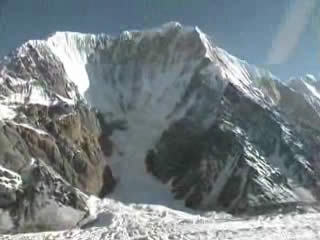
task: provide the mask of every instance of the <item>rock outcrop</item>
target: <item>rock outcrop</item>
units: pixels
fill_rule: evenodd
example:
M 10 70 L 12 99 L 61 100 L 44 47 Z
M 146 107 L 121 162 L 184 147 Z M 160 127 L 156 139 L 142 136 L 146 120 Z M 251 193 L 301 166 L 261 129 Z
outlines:
M 88 197 L 68 183 L 50 167 L 43 162 L 39 160 L 32 159 L 30 163 L 20 170 L 20 175 L 11 171 L 1 167 L 0 178 L 0 183 L 2 188 L 1 193 L 1 205 L 0 228 L 1 233 L 30 232 L 38 231 L 59 230 L 76 226 L 79 221 L 83 219 L 88 212 L 88 208 L 86 202 Z
M 67 186 L 62 196 L 57 196 L 53 203 L 60 205 L 59 201 L 65 203 L 64 195 L 72 194 L 73 201 L 81 201 L 81 207 L 67 203 L 68 207 L 79 213 L 71 222 L 76 223 L 86 210 L 86 204 L 84 199 L 78 199 L 80 195 L 73 187 L 77 188 L 85 194 L 102 195 L 112 191 L 116 182 L 112 175 L 104 173 L 110 170 L 107 157 L 104 152 L 108 146 L 101 145 L 99 139 L 103 137 L 108 138 L 101 130 L 102 121 L 98 119 L 98 111 L 85 103 L 78 93 L 77 87 L 67 80 L 63 64 L 45 49 L 37 49 L 27 43 L 24 50 L 13 54 L 9 62 L 2 63 L 0 78 L 1 82 L 0 125 L 0 166 L 20 176 L 22 170 L 30 163 L 30 159 L 39 159 L 43 164 L 44 168 L 53 168 L 51 172 L 45 176 L 46 188 L 55 184 L 52 177 L 57 174 L 61 176 L 63 183 Z M 14 214 L 8 210 L 13 217 L 14 226 L 13 231 L 24 231 L 23 228 L 26 224 L 22 217 L 25 211 L 32 212 L 31 218 L 36 219 L 42 209 L 41 205 L 47 205 L 46 199 L 40 200 L 27 210 L 19 210 Z M 24 200 L 25 189 L 22 189 L 22 195 L 18 198 L 11 191 L 3 192 L 1 208 L 4 208 L 5 203 L 16 206 L 26 201 L 31 204 L 32 200 Z M 61 219 L 61 223 L 57 223 L 58 228 L 53 224 L 52 229 L 73 226 L 66 223 L 60 215 L 56 220 Z M 37 221 L 28 219 L 31 230 Z M 23 181 L 22 186 L 30 184 L 30 178 Z M 56 190 L 53 189 L 47 193 L 49 199 Z M 50 205 L 52 212 L 56 208 Z M 5 185 L 7 180 L 3 180 Z

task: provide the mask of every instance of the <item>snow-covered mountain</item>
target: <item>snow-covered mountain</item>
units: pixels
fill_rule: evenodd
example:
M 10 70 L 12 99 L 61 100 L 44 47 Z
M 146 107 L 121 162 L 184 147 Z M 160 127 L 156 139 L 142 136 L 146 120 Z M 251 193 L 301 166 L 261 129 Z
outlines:
M 0 116 L 1 120 L 0 139 L 0 167 L 19 177 L 36 158 L 45 168 L 52 168 L 49 174 L 62 176 L 66 184 L 70 184 L 75 188 L 63 188 L 78 193 L 73 195 L 73 200 L 61 201 L 68 191 L 54 198 L 42 188 L 36 192 L 43 197 L 21 221 L 22 212 L 17 212 L 15 221 L 0 218 L 0 225 L 6 226 L 3 231 L 26 231 L 26 224 L 39 218 L 38 225 L 42 221 L 38 214 L 46 203 L 52 199 L 62 207 L 71 206 L 75 212 L 72 224 L 84 225 L 83 212 L 92 213 L 91 206 L 77 205 L 73 202 L 83 202 L 87 193 L 128 204 L 157 204 L 176 209 L 188 211 L 185 207 L 205 211 L 220 210 L 235 214 L 258 214 L 285 207 L 291 211 L 300 202 L 315 204 L 319 197 L 319 157 L 320 142 L 318 85 L 310 76 L 298 82 L 282 83 L 267 71 L 259 69 L 231 55 L 217 46 L 198 28 L 182 26 L 178 23 L 172 22 L 160 27 L 144 31 L 127 31 L 116 37 L 103 34 L 97 35 L 66 32 L 58 32 L 43 40 L 28 41 L 5 58 L 0 67 Z M 25 192 L 28 178 L 21 178 L 20 183 L 0 191 L 0 207 L 9 217 L 16 202 L 34 201 L 24 195 L 9 200 L 14 205 L 2 204 L 2 197 L 17 191 Z

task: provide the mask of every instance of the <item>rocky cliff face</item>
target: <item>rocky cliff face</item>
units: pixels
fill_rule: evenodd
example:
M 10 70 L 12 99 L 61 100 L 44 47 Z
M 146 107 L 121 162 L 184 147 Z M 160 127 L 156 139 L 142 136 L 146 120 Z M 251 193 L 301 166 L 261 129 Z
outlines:
M 0 74 L 0 114 L 1 120 L 0 143 L 0 163 L 5 177 L 0 183 L 4 188 L 0 207 L 10 212 L 10 206 L 28 198 L 24 194 L 29 191 L 24 186 L 30 184 L 31 179 L 23 177 L 26 166 L 34 164 L 33 158 L 46 170 L 42 175 L 46 179 L 45 195 L 58 205 L 69 208 L 78 213 L 86 212 L 85 193 L 110 197 L 125 202 L 169 204 L 174 198 L 183 200 L 187 207 L 205 210 L 222 210 L 234 213 L 254 211 L 302 201 L 318 201 L 319 161 L 319 100 L 316 87 L 309 87 L 303 82 L 284 84 L 275 79 L 270 73 L 264 72 L 230 55 L 213 44 L 209 37 L 196 28 L 184 27 L 177 23 L 170 23 L 161 27 L 143 32 L 135 31 L 125 32 L 118 37 L 72 33 L 57 33 L 44 40 L 27 42 L 2 62 Z M 55 197 L 55 177 L 58 173 L 64 189 Z M 34 219 L 42 207 L 37 205 L 29 210 Z M 299 84 L 305 84 L 303 90 Z
M 39 160 L 43 165 L 42 169 L 50 168 L 54 169 L 43 176 L 39 173 L 27 173 L 33 175 L 39 175 L 40 179 L 35 181 L 44 181 L 40 190 L 34 190 L 41 195 L 40 200 L 28 199 L 29 188 L 19 188 L 19 191 L 12 187 L 9 194 L 13 191 L 21 192 L 18 197 L 14 197 L 8 205 L 11 218 L 13 231 L 24 231 L 26 223 L 30 229 L 35 225 L 45 224 L 39 214 L 46 215 L 49 221 L 46 227 L 55 229 L 67 226 L 73 226 L 80 220 L 87 211 L 86 203 L 83 193 L 89 194 L 104 195 L 113 190 L 115 183 L 112 175 L 107 175 L 110 171 L 105 149 L 110 148 L 108 144 L 100 145 L 101 139 L 108 139 L 109 136 L 101 131 L 101 124 L 105 124 L 98 117 L 98 111 L 85 103 L 78 93 L 77 87 L 68 80 L 62 63 L 45 47 L 37 48 L 28 43 L 16 51 L 1 67 L 1 98 L 0 165 L 5 169 L 9 170 L 21 178 L 23 169 L 35 159 Z M 55 227 L 51 221 L 51 213 L 46 211 L 47 201 L 53 201 L 54 207 L 50 203 L 51 211 L 61 208 L 56 220 L 59 224 Z M 63 219 L 60 215 L 68 216 L 68 211 L 64 212 L 66 207 L 70 207 L 75 214 L 70 215 L 68 221 Z M 10 208 L 14 209 L 23 202 L 30 210 L 19 207 L 16 213 L 12 214 Z M 32 185 L 29 178 L 22 179 L 22 185 Z M 56 182 L 56 174 L 62 179 Z M 74 187 L 84 192 L 80 194 Z M 53 195 L 60 193 L 51 200 Z M 42 193 L 45 188 L 48 192 Z M 77 202 L 82 202 L 79 206 Z

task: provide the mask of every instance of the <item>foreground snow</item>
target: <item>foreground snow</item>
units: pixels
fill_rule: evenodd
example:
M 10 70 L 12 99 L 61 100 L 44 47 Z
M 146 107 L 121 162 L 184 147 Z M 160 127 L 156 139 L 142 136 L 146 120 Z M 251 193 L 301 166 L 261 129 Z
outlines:
M 134 240 L 161 239 L 165 240 L 184 239 L 229 239 L 244 240 L 257 239 L 272 240 L 276 239 L 291 240 L 298 240 L 320 239 L 320 214 L 311 212 L 303 214 L 294 214 L 292 213 L 287 215 L 279 214 L 272 216 L 263 216 L 251 218 L 235 218 L 224 214 L 210 213 L 202 214 L 195 212 L 188 213 L 174 210 L 158 205 L 133 204 L 127 205 L 114 200 L 106 199 L 102 201 L 91 199 L 92 203 L 92 209 L 96 208 L 97 220 L 87 225 L 87 229 L 76 229 L 59 232 L 53 232 L 34 234 L 27 234 L 11 236 L 2 236 L 0 239 L 13 239 L 17 240 L 38 239 L 62 239 L 111 239 L 130 239 Z

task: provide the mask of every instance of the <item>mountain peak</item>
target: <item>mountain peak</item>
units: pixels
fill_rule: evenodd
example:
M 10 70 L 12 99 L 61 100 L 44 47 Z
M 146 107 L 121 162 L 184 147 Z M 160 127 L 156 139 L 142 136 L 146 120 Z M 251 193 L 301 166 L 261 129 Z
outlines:
M 70 168 L 79 171 L 73 175 L 66 175 L 74 182 L 74 177 L 83 174 L 89 167 L 77 167 L 78 159 L 90 159 L 91 173 L 97 169 L 91 163 L 100 163 L 99 176 L 90 176 L 95 184 L 89 186 L 76 182 L 82 190 L 90 187 L 99 188 L 102 184 L 100 177 L 105 177 L 109 182 L 101 190 L 103 194 L 113 191 L 110 197 L 126 202 L 159 204 L 174 206 L 172 192 L 176 198 L 185 200 L 186 205 L 193 208 L 214 209 L 220 207 L 229 211 L 248 208 L 267 203 L 272 199 L 276 204 L 297 199 L 294 184 L 315 183 L 309 167 L 309 156 L 299 138 L 305 138 L 292 123 L 301 124 L 300 110 L 312 120 L 302 122 L 313 129 L 319 117 L 304 96 L 277 82 L 272 75 L 248 64 L 214 45 L 210 38 L 197 27 L 188 27 L 175 22 L 171 22 L 158 27 L 143 31 L 126 31 L 115 37 L 104 34 L 87 34 L 68 32 L 56 32 L 44 40 L 29 41 L 19 48 L 14 58 L 9 59 L 2 72 L 1 106 L 6 106 L 18 114 L 10 120 L 15 128 L 33 132 L 37 136 L 48 136 L 59 141 L 59 150 L 71 164 Z M 58 130 L 64 132 L 64 138 L 60 139 Z M 107 165 L 106 172 L 102 172 L 103 164 Z M 287 178 L 295 183 L 291 185 L 287 183 Z M 300 103 L 292 107 L 294 100 Z M 69 149 L 65 149 L 66 143 L 70 143 Z M 91 137 L 91 128 L 96 133 Z M 42 118 L 33 116 L 41 113 Z M 21 114 L 15 109 L 23 109 Z M 149 177 L 154 175 L 159 181 Z M 280 114 L 277 108 L 283 108 Z M 97 154 L 91 154 L 93 148 Z M 66 173 L 60 169 L 60 174 Z M 17 126 L 16 119 L 20 121 Z

